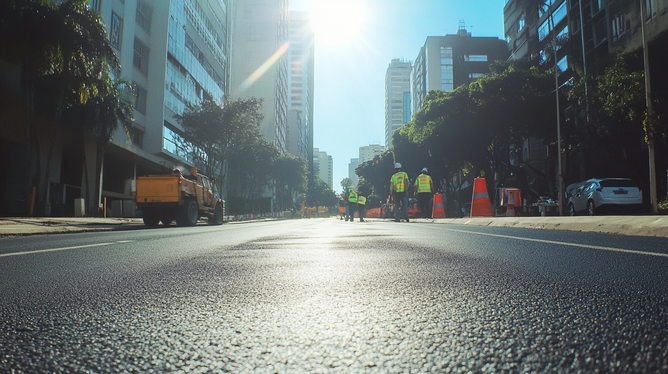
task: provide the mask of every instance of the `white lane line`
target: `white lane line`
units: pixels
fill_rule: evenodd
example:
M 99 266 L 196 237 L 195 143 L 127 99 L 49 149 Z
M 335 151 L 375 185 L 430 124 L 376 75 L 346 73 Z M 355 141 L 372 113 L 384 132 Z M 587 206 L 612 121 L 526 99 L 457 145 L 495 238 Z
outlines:
M 551 244 L 570 246 L 587 248 L 594 249 L 617 252 L 628 253 L 661 257 L 668 257 L 668 253 L 660 253 L 641 251 L 609 247 L 582 244 L 539 239 L 527 238 L 503 235 L 461 230 L 446 228 L 446 230 L 459 232 L 473 234 L 497 237 L 520 240 L 530 241 Z
M 0 254 L 0 258 L 5 257 L 23 255 L 39 253 L 51 252 L 67 250 L 74 249 L 86 248 L 104 246 L 115 244 L 115 243 L 96 243 L 98 244 L 93 244 L 77 246 L 57 248 L 39 250 L 19 252 Z M 131 242 L 129 241 L 123 241 L 121 242 L 116 242 L 118 243 Z

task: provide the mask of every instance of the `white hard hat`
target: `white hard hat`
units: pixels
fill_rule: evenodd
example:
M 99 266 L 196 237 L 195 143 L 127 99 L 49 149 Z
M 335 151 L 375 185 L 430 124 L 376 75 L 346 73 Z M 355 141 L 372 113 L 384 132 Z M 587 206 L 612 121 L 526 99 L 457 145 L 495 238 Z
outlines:
M 395 163 L 394 168 L 397 169 L 402 167 L 400 163 Z
M 424 168 L 420 171 L 427 173 L 428 172 L 427 168 Z

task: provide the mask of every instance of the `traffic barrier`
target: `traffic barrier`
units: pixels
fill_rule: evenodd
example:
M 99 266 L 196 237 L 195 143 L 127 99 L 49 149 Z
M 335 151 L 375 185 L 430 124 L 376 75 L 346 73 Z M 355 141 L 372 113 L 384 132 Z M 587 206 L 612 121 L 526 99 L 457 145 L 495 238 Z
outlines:
M 508 194 L 507 208 L 506 213 L 507 218 L 508 217 L 515 217 L 516 213 L 515 212 L 515 200 L 514 193 L 510 192 Z
M 487 189 L 486 184 L 485 178 L 475 178 L 472 198 L 471 209 L 471 217 L 494 217 L 493 212 Z
M 374 208 L 366 210 L 366 217 L 364 218 L 380 218 L 381 208 Z
M 443 202 L 442 195 L 440 194 L 435 194 L 434 197 L 434 202 L 432 212 L 432 217 L 433 219 L 440 218 L 446 218 Z

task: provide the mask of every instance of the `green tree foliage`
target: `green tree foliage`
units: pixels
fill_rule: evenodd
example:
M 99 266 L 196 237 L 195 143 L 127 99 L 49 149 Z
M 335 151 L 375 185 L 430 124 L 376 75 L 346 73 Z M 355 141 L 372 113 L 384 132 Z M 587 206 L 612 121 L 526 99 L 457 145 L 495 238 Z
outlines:
M 55 145 L 62 140 L 64 113 L 76 106 L 96 107 L 99 120 L 93 124 L 78 122 L 83 133 L 90 127 L 98 127 L 92 132 L 108 140 L 107 133 L 118 125 L 114 115 L 120 113 L 115 109 L 106 110 L 109 119 L 101 119 L 106 107 L 120 103 L 114 96 L 119 92 L 110 88 L 110 70 L 118 70 L 119 62 L 113 49 L 109 43 L 105 27 L 99 15 L 89 9 L 87 0 L 68 0 L 58 4 L 48 1 L 4 1 L 1 9 L 0 26 L 3 36 L 0 46 L 0 57 L 21 66 L 21 89 L 25 112 L 26 180 L 26 186 L 30 185 L 31 173 L 39 182 L 39 201 L 45 201 L 48 181 L 48 174 Z M 36 131 L 33 120 L 37 112 L 49 126 Z M 46 154 L 44 166 L 34 160 L 39 154 Z M 41 103 L 41 108 L 37 108 L 36 103 Z
M 354 185 L 353 180 L 347 177 L 341 180 L 340 184 L 343 190 L 344 190 L 349 187 Z
M 338 205 L 338 198 L 335 192 L 323 181 L 315 174 L 307 195 L 306 204 L 311 207 L 322 206 L 333 207 Z
M 185 132 L 180 146 L 184 148 L 195 164 L 204 169 L 204 173 L 213 177 L 218 173 L 221 177 L 220 185 L 224 182 L 225 176 L 223 168 L 231 148 L 237 146 L 242 146 L 243 141 L 251 139 L 255 142 L 263 116 L 260 112 L 263 100 L 254 98 L 241 98 L 237 100 L 230 100 L 226 98 L 221 106 L 210 99 L 204 99 L 200 105 L 188 105 L 183 114 L 174 116 L 182 126 Z
M 373 160 L 358 165 L 355 171 L 360 178 L 359 184 L 366 186 L 370 186 L 372 190 L 369 195 L 375 195 L 378 200 L 384 200 L 389 194 L 389 182 L 393 173 L 394 157 L 393 151 L 389 150 L 377 156 L 375 156 Z
M 243 203 L 243 213 L 248 213 L 247 208 L 253 213 L 259 213 L 262 209 L 261 205 L 261 200 L 266 188 L 275 180 L 276 174 L 274 167 L 275 162 L 280 157 L 280 152 L 274 143 L 265 139 L 258 129 L 254 127 L 244 133 L 229 150 L 228 160 L 230 169 L 232 169 L 236 179 L 234 183 L 241 195 L 240 197 Z
M 305 192 L 307 187 L 307 165 L 305 160 L 283 152 L 276 160 L 273 167 L 277 189 L 281 189 L 282 202 L 281 204 L 284 209 L 290 208 L 296 195 Z

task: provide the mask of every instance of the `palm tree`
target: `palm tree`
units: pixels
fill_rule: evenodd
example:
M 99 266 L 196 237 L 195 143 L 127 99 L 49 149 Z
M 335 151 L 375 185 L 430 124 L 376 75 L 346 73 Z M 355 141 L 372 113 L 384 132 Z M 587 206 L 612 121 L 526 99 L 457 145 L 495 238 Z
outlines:
M 76 121 L 71 125 L 78 125 L 80 134 L 97 127 L 92 133 L 99 136 L 105 146 L 109 135 L 122 119 L 131 117 L 111 79 L 111 71 L 119 71 L 120 65 L 117 57 L 110 44 L 100 15 L 88 9 L 88 0 L 67 0 L 56 6 L 46 0 L 18 0 L 3 5 L 3 15 L 0 19 L 1 30 L 7 33 L 0 48 L 0 57 L 20 64 L 22 73 L 21 83 L 26 113 L 25 129 L 26 135 L 26 170 L 31 170 L 34 158 L 41 160 L 40 154 L 45 153 L 45 164 L 36 163 L 36 168 L 26 176 L 27 187 L 33 175 L 37 177 L 39 190 L 39 202 L 45 202 L 52 156 L 56 144 L 62 140 L 64 113 L 97 106 L 97 119 L 90 123 Z M 36 101 L 45 104 L 41 112 L 47 114 L 48 126 L 42 131 L 35 131 L 33 122 Z M 43 89 L 37 91 L 38 83 Z

